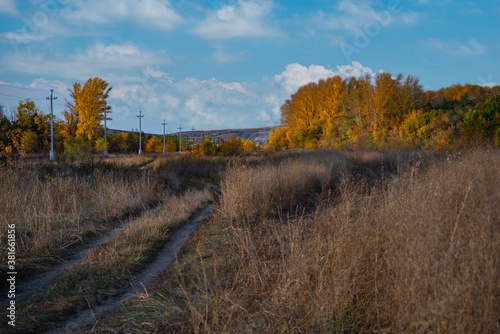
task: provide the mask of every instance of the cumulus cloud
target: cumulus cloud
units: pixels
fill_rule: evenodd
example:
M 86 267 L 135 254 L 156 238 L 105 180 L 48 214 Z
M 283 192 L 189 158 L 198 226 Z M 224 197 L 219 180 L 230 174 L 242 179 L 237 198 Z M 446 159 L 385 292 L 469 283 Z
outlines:
M 368 67 L 364 67 L 359 62 L 355 61 L 350 65 L 337 66 L 337 71 L 328 69 L 320 65 L 312 65 L 308 67 L 295 63 L 287 65 L 285 71 L 280 74 L 275 75 L 274 79 L 281 87 L 287 95 L 290 95 L 297 91 L 300 87 L 312 82 L 316 82 L 321 79 L 325 79 L 337 75 L 341 76 L 343 78 L 348 78 L 353 76 L 358 77 L 368 74 L 373 76 L 374 72 Z
M 486 47 L 472 38 L 467 42 L 463 43 L 455 39 L 449 40 L 445 40 L 433 38 L 425 42 L 426 45 L 432 48 L 437 49 L 450 55 L 455 56 L 474 56 L 483 54 L 486 48 Z
M 62 15 L 68 22 L 79 25 L 98 24 L 107 24 L 122 20 L 132 21 L 164 30 L 170 30 L 182 23 L 184 19 L 172 6 L 170 1 L 160 0 L 144 0 L 140 1 L 130 0 L 75 0 L 70 2 L 62 11 Z
M 273 126 L 280 123 L 281 112 L 280 108 L 284 101 L 300 87 L 308 83 L 317 81 L 336 75 L 346 78 L 354 76 L 359 77 L 368 74 L 373 76 L 377 73 L 356 61 L 348 65 L 338 66 L 334 69 L 328 69 L 320 65 L 312 65 L 308 67 L 295 63 L 287 65 L 284 71 L 274 76 L 272 80 L 265 80 L 252 84 L 241 82 L 225 82 L 212 78 L 205 80 L 189 77 L 177 81 L 168 79 L 166 73 L 160 77 L 154 77 L 155 72 L 143 72 L 148 74 L 142 81 L 150 83 L 148 85 L 130 86 L 123 88 L 119 86 L 113 89 L 120 93 L 113 103 L 124 111 L 120 115 L 134 117 L 137 110 L 141 110 L 157 120 L 158 125 L 164 118 L 169 123 L 174 122 L 183 126 L 210 129 Z
M 121 112 L 124 118 L 116 118 L 117 122 L 124 121 L 137 110 L 142 110 L 150 116 L 159 120 L 166 119 L 167 123 L 174 122 L 199 128 L 212 129 L 234 127 L 250 127 L 274 125 L 279 121 L 270 117 L 266 111 L 271 109 L 270 105 L 261 97 L 260 93 L 254 91 L 254 86 L 238 82 L 223 82 L 213 78 L 204 81 L 193 77 L 187 77 L 178 81 L 161 79 L 150 76 L 145 78 L 144 82 L 151 81 L 149 85 L 122 87 L 118 86 L 117 90 L 121 93 L 111 96 L 115 99 L 113 102 Z
M 227 39 L 241 37 L 263 37 L 280 35 L 279 30 L 268 23 L 272 14 L 273 4 L 272 0 L 239 0 L 237 5 L 226 5 L 219 9 L 209 12 L 206 18 L 202 21 L 194 28 L 193 33 L 203 38 L 210 39 Z
M 336 75 L 346 78 L 353 76 L 374 75 L 374 71 L 358 62 L 354 62 L 348 65 L 338 66 L 332 70 L 320 65 L 310 65 L 309 67 L 294 63 L 287 66 L 283 72 L 276 75 L 270 80 L 264 79 L 260 82 L 250 84 L 243 82 L 225 82 L 212 78 L 204 80 L 192 77 L 175 80 L 159 68 L 146 65 L 137 70 L 138 77 L 125 81 L 121 77 L 116 80 L 106 75 L 101 77 L 110 83 L 112 87 L 109 103 L 113 110 L 112 119 L 108 124 L 112 128 L 129 130 L 138 126 L 136 115 L 140 109 L 145 116 L 142 126 L 144 131 L 158 134 L 162 132 L 161 122 L 165 119 L 168 123 L 167 132 L 174 132 L 180 123 L 185 129 L 193 126 L 198 129 L 245 128 L 253 127 L 274 126 L 280 123 L 281 112 L 280 108 L 284 101 L 300 87 L 310 82 L 314 82 Z M 108 57 L 125 58 L 130 57 L 134 59 L 146 54 L 131 44 L 121 45 L 96 45 L 80 55 L 93 58 L 88 62 L 97 62 Z M 43 79 L 38 79 L 32 82 L 32 88 L 43 88 L 40 99 L 44 100 L 49 88 L 55 88 L 59 95 L 58 109 L 64 108 L 64 100 L 69 94 L 66 89 L 71 87 L 72 81 L 56 82 Z M 91 75 L 81 76 L 78 81 L 83 82 Z
M 293 63 L 286 66 L 286 70 L 280 74 L 274 76 L 276 82 L 280 84 L 287 94 L 292 94 L 300 87 L 311 82 L 315 82 L 321 79 L 330 77 L 336 74 L 331 70 L 325 68 L 325 67 L 318 65 L 311 65 L 309 68 L 300 64 Z
M 2 0 L 0 3 L 0 13 L 11 14 L 17 14 L 17 12 L 18 12 L 15 4 L 15 0 Z
M 376 10 L 371 0 L 342 0 L 337 5 L 334 12 L 329 12 L 319 11 L 312 19 L 313 24 L 321 29 L 332 30 L 344 30 L 354 35 L 358 34 L 371 24 L 377 23 L 384 27 L 396 21 L 400 21 L 406 24 L 413 24 L 418 22 L 422 14 L 420 13 L 409 11 L 404 12 L 402 6 L 397 2 L 389 2 L 387 6 Z
M 340 76 L 345 79 L 345 78 L 356 77 L 361 77 L 367 75 L 373 76 L 376 74 L 371 68 L 363 66 L 362 64 L 356 61 L 353 61 L 351 65 L 347 65 L 337 66 L 337 69 L 336 74 Z M 382 71 L 380 69 L 377 73 Z
M 104 77 L 108 80 L 116 80 L 127 81 L 140 78 L 141 69 L 151 64 L 169 64 L 170 60 L 166 53 L 162 51 L 153 51 L 141 50 L 134 43 L 129 42 L 121 44 L 109 44 L 97 43 L 91 46 L 85 51 L 70 55 L 56 54 L 31 54 L 27 53 L 19 54 L 14 57 L 11 55 L 6 55 L 0 59 L 0 64 L 13 71 L 21 73 L 48 76 L 56 75 L 63 78 L 70 79 L 80 78 L 79 80 L 95 76 Z M 133 71 L 123 71 L 124 68 L 131 69 Z

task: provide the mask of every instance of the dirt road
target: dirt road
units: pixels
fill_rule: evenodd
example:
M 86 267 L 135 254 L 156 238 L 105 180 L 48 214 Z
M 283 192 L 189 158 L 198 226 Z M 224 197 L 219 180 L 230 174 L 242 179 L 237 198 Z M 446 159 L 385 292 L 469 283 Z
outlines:
M 201 223 L 209 219 L 214 206 L 212 204 L 204 209 L 194 218 L 189 221 L 173 233 L 169 240 L 158 254 L 155 260 L 144 270 L 136 274 L 130 282 L 129 287 L 123 289 L 119 296 L 107 299 L 104 304 L 83 311 L 69 318 L 63 323 L 47 332 L 51 334 L 62 333 L 76 333 L 90 327 L 98 321 L 98 318 L 107 312 L 111 311 L 126 303 L 131 296 L 137 293 L 143 292 L 153 286 L 156 282 L 157 277 L 175 260 L 176 256 L 189 237 Z

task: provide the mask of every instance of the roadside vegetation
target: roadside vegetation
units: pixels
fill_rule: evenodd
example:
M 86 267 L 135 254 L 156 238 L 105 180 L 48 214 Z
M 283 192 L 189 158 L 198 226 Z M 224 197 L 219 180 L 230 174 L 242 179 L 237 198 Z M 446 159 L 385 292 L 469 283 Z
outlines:
M 106 234 L 130 219 L 134 221 L 107 242 L 96 247 L 86 258 L 61 274 L 46 287 L 30 298 L 17 304 L 17 328 L 8 328 L 13 332 L 38 332 L 64 320 L 66 316 L 88 307 L 92 307 L 119 293 L 129 282 L 131 275 L 144 269 L 146 265 L 156 258 L 156 254 L 170 238 L 172 232 L 180 227 L 201 208 L 209 203 L 217 190 L 215 186 L 218 166 L 212 166 L 211 175 L 200 169 L 196 176 L 191 175 L 187 164 L 206 165 L 207 161 L 197 163 L 195 158 L 191 161 L 181 156 L 172 158 L 170 163 L 157 157 L 112 156 L 105 160 L 99 159 L 68 163 L 37 163 L 26 159 L 11 161 L 0 169 L 0 214 L 2 233 L 5 237 L 8 224 L 16 224 L 16 265 L 18 285 L 51 270 L 85 245 Z M 7 272 L 6 242 L 3 242 L 0 264 L 3 272 Z M 2 321 L 1 327 L 5 329 L 6 322 Z
M 192 333 L 232 333 L 317 332 L 321 333 L 370 332 L 410 332 L 493 333 L 497 332 L 500 288 L 500 206 L 500 152 L 495 149 L 451 153 L 395 152 L 360 152 L 345 154 L 330 152 L 305 152 L 280 156 L 281 163 L 267 159 L 254 166 L 228 168 L 222 179 L 221 199 L 217 213 L 194 237 L 179 258 L 178 264 L 163 275 L 163 282 L 153 290 L 138 294 L 136 301 L 99 322 L 94 330 L 103 333 L 125 330 L 129 333 L 179 332 Z

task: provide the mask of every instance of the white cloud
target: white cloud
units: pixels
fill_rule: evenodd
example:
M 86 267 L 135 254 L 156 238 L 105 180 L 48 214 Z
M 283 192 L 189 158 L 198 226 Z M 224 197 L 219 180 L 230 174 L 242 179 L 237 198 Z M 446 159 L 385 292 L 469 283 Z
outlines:
M 264 101 L 269 105 L 272 111 L 272 118 L 276 120 L 279 120 L 281 116 L 281 106 L 283 101 L 281 101 L 277 94 L 278 93 L 271 93 L 263 97 Z
M 219 85 L 229 90 L 235 90 L 246 95 L 248 95 L 248 93 L 243 87 L 240 83 L 236 82 L 228 83 L 218 82 Z M 213 80 L 215 80 L 214 78 Z
M 187 77 L 179 81 L 160 79 L 156 80 L 150 76 L 153 81 L 151 85 L 142 85 L 131 87 L 115 87 L 119 94 L 111 96 L 116 100 L 112 101 L 121 113 L 115 113 L 115 118 L 117 122 L 125 121 L 139 109 L 151 117 L 158 119 L 160 124 L 164 118 L 170 124 L 182 124 L 190 127 L 210 129 L 238 127 L 256 127 L 279 124 L 279 117 L 273 118 L 267 114 L 275 106 L 269 104 L 265 99 L 261 98 L 262 94 L 255 90 L 255 86 L 250 85 L 240 82 L 223 82 L 213 78 L 206 80 L 201 80 L 191 77 Z
M 500 85 L 500 83 L 493 80 L 493 74 L 489 74 L 486 78 L 482 76 L 479 76 L 478 79 L 480 83 L 481 86 L 486 87 L 493 87 L 499 85 Z
M 424 43 L 432 48 L 437 49 L 446 53 L 453 56 L 474 56 L 483 54 L 486 48 L 486 47 L 472 38 L 467 42 L 463 43 L 455 39 L 449 40 L 445 40 L 434 38 L 435 39 L 430 39 Z
M 26 43 L 36 41 L 40 41 L 44 40 L 49 37 L 47 35 L 43 35 L 37 34 L 39 35 L 29 34 L 27 33 L 22 31 L 19 31 L 15 32 L 10 32 L 4 33 L 2 34 L 4 38 L 14 43 Z
M 336 74 L 340 76 L 345 79 L 345 78 L 356 77 L 361 77 L 367 75 L 367 74 L 373 77 L 375 74 L 371 68 L 362 66 L 362 64 L 356 61 L 352 61 L 352 65 L 349 65 L 337 66 L 337 69 Z M 381 73 L 381 70 L 377 71 Z
M 180 102 L 180 99 L 170 94 L 166 93 L 161 96 L 162 99 L 166 104 L 168 108 L 177 108 Z
M 321 79 L 330 77 L 336 75 L 333 71 L 319 65 L 311 65 L 309 68 L 300 64 L 293 63 L 286 66 L 286 70 L 280 74 L 275 75 L 274 79 L 283 88 L 287 95 L 293 94 L 298 88 L 311 82 L 315 82 Z
M 110 98 L 115 99 L 123 99 L 127 94 L 132 93 L 137 91 L 139 87 L 139 85 L 135 84 L 131 85 L 121 85 L 114 87 L 113 88 L 110 93 Z
M 193 126 L 198 129 L 202 128 L 207 129 L 234 128 L 273 126 L 279 124 L 281 115 L 280 108 L 285 99 L 289 98 L 300 86 L 336 75 L 346 78 L 353 76 L 374 75 L 374 71 L 354 61 L 351 65 L 338 66 L 332 70 L 320 65 L 312 65 L 308 67 L 298 64 L 289 64 L 283 72 L 274 76 L 273 80 L 264 80 L 258 83 L 252 84 L 241 82 L 224 82 L 213 78 L 202 80 L 192 77 L 187 77 L 179 81 L 171 80 L 165 80 L 166 74 L 158 78 L 153 77 L 154 72 L 148 76 L 153 82 L 149 85 L 144 85 L 114 88 L 117 97 L 113 103 L 121 113 L 116 112 L 113 117 L 118 121 L 127 121 L 127 117 L 134 118 L 137 110 L 141 110 L 152 118 L 157 120 L 158 126 L 158 134 L 161 129 L 159 125 L 164 118 L 170 125 L 170 129 L 181 124 L 186 128 Z
M 272 0 L 239 0 L 237 5 L 227 5 L 217 10 L 209 12 L 207 17 L 193 30 L 194 34 L 207 39 L 226 39 L 242 37 L 261 37 L 276 36 L 280 34 L 278 29 L 268 24 L 266 21 L 270 21 L 271 13 L 272 15 L 273 4 Z
M 268 122 L 272 119 L 271 118 L 265 110 L 260 110 L 258 117 L 257 115 L 257 120 L 264 122 Z
M 130 0 L 91 0 L 87 1 L 81 0 L 73 0 L 62 11 L 62 15 L 68 22 L 79 25 L 98 24 L 107 24 L 122 20 L 126 20 L 136 22 L 164 30 L 170 30 L 181 24 L 184 20 L 182 16 L 176 12 L 169 1 L 159 0 L 144 0 L 140 1 Z
M 164 51 L 157 52 L 141 50 L 131 42 L 121 44 L 112 44 L 106 45 L 102 43 L 98 43 L 88 48 L 86 51 L 71 55 L 55 54 L 38 54 L 20 53 L 15 56 L 10 54 L 6 55 L 0 59 L 0 64 L 9 69 L 20 73 L 41 75 L 46 76 L 58 76 L 62 78 L 70 79 L 83 80 L 95 76 L 101 77 L 108 81 L 127 81 L 136 80 L 141 78 L 141 69 L 151 64 L 170 64 L 170 59 Z M 126 67 L 127 71 L 123 70 Z
M 317 82 L 321 79 L 325 79 L 337 75 L 341 76 L 343 78 L 348 78 L 353 76 L 358 77 L 368 74 L 372 76 L 375 74 L 369 67 L 364 67 L 358 62 L 355 61 L 350 65 L 337 66 L 337 70 L 335 71 L 328 69 L 320 65 L 311 65 L 309 68 L 300 64 L 295 63 L 287 65 L 285 71 L 280 74 L 274 76 L 275 82 L 279 84 L 286 95 L 290 95 L 296 92 L 300 87 L 312 82 Z
M 172 79 L 167 74 L 157 69 L 152 66 L 145 66 L 147 67 L 143 68 L 142 73 L 146 76 L 150 76 L 154 78 L 163 78 Z
M 127 130 L 138 127 L 137 116 L 139 109 L 146 115 L 142 125 L 144 131 L 158 134 L 162 132 L 161 122 L 165 119 L 168 123 L 167 132 L 174 132 L 176 127 L 181 123 L 185 129 L 193 126 L 198 129 L 244 128 L 274 126 L 280 123 L 281 112 L 280 108 L 283 102 L 302 85 L 337 75 L 344 77 L 357 76 L 374 73 L 371 69 L 356 62 L 349 65 L 338 66 L 334 69 L 328 69 L 320 65 L 304 66 L 300 64 L 289 64 L 283 72 L 274 76 L 272 80 L 264 79 L 260 82 L 250 84 L 243 82 L 224 82 L 213 78 L 205 80 L 189 77 L 179 80 L 174 80 L 158 68 L 145 65 L 137 69 L 137 77 L 115 80 L 107 75 L 98 75 L 112 86 L 109 103 L 113 110 L 112 119 L 108 124 L 111 128 Z M 96 45 L 85 52 L 80 53 L 81 57 L 91 57 L 85 65 L 96 63 L 100 72 L 109 62 L 101 63 L 108 56 L 118 62 L 118 58 L 138 58 L 149 55 L 132 44 L 117 45 Z M 66 88 L 71 87 L 73 71 L 64 82 L 37 79 L 29 86 L 36 89 L 41 89 L 39 99 L 45 101 L 49 88 L 55 88 L 59 98 L 57 104 L 58 112 L 64 108 L 64 100 L 69 94 Z M 83 82 L 91 75 L 79 76 L 78 81 Z M 63 70 L 68 70 L 69 62 L 62 64 Z M 120 67 L 114 67 L 111 72 L 120 72 Z M 46 69 L 47 76 L 51 69 Z M 73 65 L 73 67 L 80 67 L 83 65 Z
M 43 78 L 40 78 L 33 80 L 31 84 L 26 87 L 40 89 L 45 89 L 48 91 L 53 88 L 56 92 L 67 94 L 68 90 L 70 87 L 68 84 L 58 80 L 48 80 Z
M 317 26 L 321 29 L 332 30 L 343 30 L 355 35 L 377 24 L 382 27 L 385 27 L 396 21 L 401 21 L 406 24 L 413 24 L 418 22 L 421 16 L 420 13 L 408 11 L 403 13 L 403 7 L 397 2 L 389 2 L 387 6 L 378 10 L 374 9 L 372 0 L 342 0 L 337 4 L 335 12 L 327 13 L 320 11 L 312 18 L 313 25 Z
M 14 14 L 14 15 L 18 13 L 18 11 L 15 4 L 15 0 L 2 0 L 0 3 L 0 13 L 10 14 Z

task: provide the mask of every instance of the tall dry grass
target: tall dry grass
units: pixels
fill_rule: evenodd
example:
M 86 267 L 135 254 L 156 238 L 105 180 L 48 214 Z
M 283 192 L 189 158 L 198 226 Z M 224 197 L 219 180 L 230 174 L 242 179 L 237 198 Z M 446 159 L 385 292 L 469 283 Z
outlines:
M 332 164 L 311 163 L 304 161 L 286 161 L 278 165 L 256 167 L 244 166 L 235 167 L 226 172 L 222 182 L 222 200 L 220 208 L 221 215 L 228 220 L 260 217 L 276 209 L 289 208 L 307 198 L 312 194 L 319 193 L 329 185 L 331 177 Z
M 285 165 L 230 171 L 223 184 L 221 212 L 211 228 L 222 228 L 225 242 L 217 245 L 208 240 L 199 242 L 199 260 L 179 269 L 181 285 L 190 311 L 183 326 L 193 332 L 335 332 L 393 332 L 498 333 L 500 317 L 500 151 L 495 150 L 472 152 L 451 156 L 447 159 L 429 159 L 422 165 L 420 160 L 415 160 L 390 178 L 383 178 L 367 187 L 370 172 L 365 168 L 367 178 L 360 177 L 356 168 L 333 174 L 322 167 L 312 168 L 302 161 Z M 316 212 L 300 217 L 262 218 L 249 224 L 245 216 L 273 210 L 273 205 L 280 205 L 280 198 L 286 198 L 285 204 L 289 204 L 293 193 L 299 198 L 317 189 L 317 182 L 331 176 L 333 180 L 333 191 L 317 200 Z M 278 186 L 288 169 L 295 181 L 287 181 L 290 186 Z
M 179 181 L 174 173 L 166 171 L 161 172 L 150 170 L 138 171 L 114 167 L 104 164 L 94 165 L 62 165 L 5 169 L 0 170 L 0 231 L 6 236 L 7 224 L 16 224 L 17 251 L 20 259 L 51 253 L 60 246 L 79 239 L 84 232 L 97 232 L 106 225 L 106 220 L 118 218 L 125 213 L 142 208 L 155 202 L 161 201 L 165 194 L 177 190 L 179 186 Z

